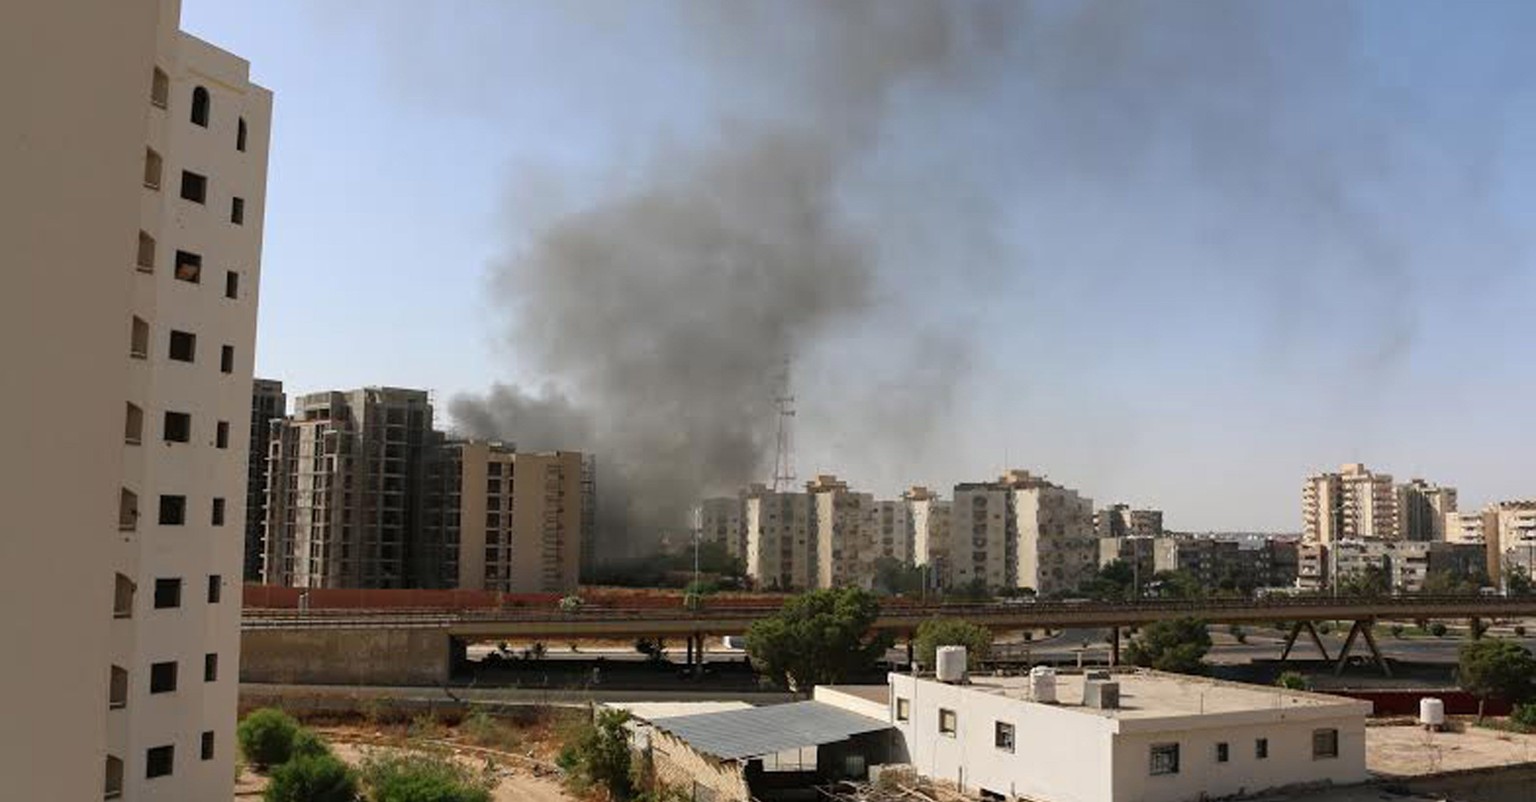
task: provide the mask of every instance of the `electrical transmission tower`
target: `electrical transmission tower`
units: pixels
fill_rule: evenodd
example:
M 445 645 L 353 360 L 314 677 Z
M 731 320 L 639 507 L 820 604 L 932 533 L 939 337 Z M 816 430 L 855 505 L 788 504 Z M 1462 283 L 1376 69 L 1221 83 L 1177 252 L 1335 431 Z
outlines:
M 790 364 L 785 359 L 773 400 L 777 418 L 777 430 L 775 464 L 772 486 L 775 492 L 784 492 L 792 490 L 795 482 L 792 449 L 792 434 L 795 398 L 790 391 Z

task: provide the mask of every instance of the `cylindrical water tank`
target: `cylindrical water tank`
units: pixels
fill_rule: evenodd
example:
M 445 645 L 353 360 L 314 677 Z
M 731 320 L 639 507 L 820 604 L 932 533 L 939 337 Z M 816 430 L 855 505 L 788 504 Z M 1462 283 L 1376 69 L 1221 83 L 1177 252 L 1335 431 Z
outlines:
M 959 682 L 964 681 L 967 661 L 967 653 L 964 646 L 940 646 L 936 651 L 936 678 L 942 682 Z
M 1420 700 L 1420 723 L 1426 726 L 1437 728 L 1443 726 L 1445 720 L 1444 703 L 1440 698 L 1427 697 Z
M 1030 673 L 1030 696 L 1035 702 L 1052 703 L 1057 702 L 1057 690 L 1055 669 L 1048 666 L 1035 666 Z

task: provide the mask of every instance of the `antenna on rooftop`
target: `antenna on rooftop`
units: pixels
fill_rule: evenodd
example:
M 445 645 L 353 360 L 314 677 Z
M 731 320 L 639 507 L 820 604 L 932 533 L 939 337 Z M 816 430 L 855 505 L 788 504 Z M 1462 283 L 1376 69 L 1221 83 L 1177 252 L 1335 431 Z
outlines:
M 775 453 L 775 463 L 772 485 L 774 492 L 783 492 L 791 490 L 795 482 L 792 448 L 792 430 L 795 413 L 794 405 L 795 399 L 790 390 L 790 362 L 787 357 L 783 362 L 776 386 L 773 401 L 777 417 L 777 429 Z

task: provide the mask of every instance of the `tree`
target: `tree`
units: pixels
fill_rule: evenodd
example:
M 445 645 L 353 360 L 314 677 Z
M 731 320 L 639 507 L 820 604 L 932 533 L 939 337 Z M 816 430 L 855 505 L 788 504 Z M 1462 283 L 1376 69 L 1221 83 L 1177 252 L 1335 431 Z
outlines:
M 924 571 L 922 567 L 908 565 L 904 562 L 895 558 L 882 556 L 874 561 L 872 565 L 873 574 L 872 591 L 879 595 L 916 595 L 922 593 L 924 580 Z
M 366 758 L 362 769 L 363 783 L 367 788 L 369 802 L 491 802 L 491 783 L 489 778 L 480 775 L 449 757 L 419 753 L 393 753 Z
M 1536 661 L 1529 650 L 1515 642 L 1493 638 L 1486 638 L 1465 643 L 1460 650 L 1458 674 L 1461 687 L 1479 698 L 1478 720 L 1482 720 L 1484 704 L 1487 699 L 1494 698 L 1522 701 L 1530 695 L 1536 675 Z
M 968 665 L 973 669 L 989 654 L 994 636 L 989 629 L 960 619 L 933 619 L 919 624 L 914 637 L 915 658 L 923 665 L 931 668 L 936 665 L 936 653 L 939 646 L 964 646 L 967 650 Z
M 1167 599 L 1199 599 L 1205 595 L 1205 590 L 1197 578 L 1187 571 L 1176 570 L 1174 571 L 1160 571 L 1155 573 L 1147 588 L 1149 596 Z
M 1310 683 L 1306 676 L 1296 671 L 1285 671 L 1278 676 L 1274 684 L 1278 687 L 1290 690 L 1304 691 L 1310 689 Z
M 603 787 L 613 799 L 627 800 L 633 792 L 631 753 L 626 725 L 631 715 L 626 711 L 614 709 L 600 709 L 591 721 L 577 731 L 562 747 L 557 762 L 570 776 L 574 785 L 581 788 Z
M 1338 582 L 1340 592 L 1345 595 L 1366 597 L 1388 595 L 1391 589 L 1390 577 L 1385 569 L 1379 564 L 1367 564 L 1363 569 L 1340 576 Z
M 888 634 L 871 636 L 870 630 L 879 614 L 879 603 L 872 594 L 855 587 L 806 592 L 789 600 L 777 614 L 755 622 L 747 631 L 747 651 L 757 670 L 780 684 L 804 692 L 816 685 L 837 683 L 855 672 L 871 668 L 893 642 Z
M 1522 596 L 1531 595 L 1533 591 L 1533 584 L 1530 575 L 1524 566 L 1518 565 L 1510 565 L 1505 570 L 1505 586 L 1508 596 Z
M 263 795 L 264 802 L 354 802 L 358 797 L 357 777 L 348 766 L 330 754 L 297 755 L 273 770 L 270 782 Z
M 1095 576 L 1081 586 L 1080 591 L 1086 597 L 1101 601 L 1122 601 L 1132 597 L 1135 579 L 1133 567 L 1125 561 L 1116 559 L 1104 565 Z
M 291 756 L 295 739 L 301 729 L 298 722 L 282 711 L 274 708 L 263 708 L 252 712 L 237 726 L 236 737 L 242 754 L 256 770 L 261 771 L 287 762 Z
M 1428 573 L 1423 583 L 1422 592 L 1431 595 L 1463 595 L 1477 593 L 1483 584 L 1483 576 L 1479 573 L 1465 573 L 1448 570 L 1440 570 Z
M 665 644 L 663 638 L 654 638 L 642 637 L 635 640 L 634 647 L 636 651 L 647 657 L 648 662 L 659 663 L 665 660 Z
M 1202 673 L 1204 666 L 1202 660 L 1212 644 L 1205 622 L 1191 617 L 1153 623 L 1145 628 L 1132 640 L 1127 649 L 1127 660 L 1136 665 L 1166 671 L 1191 674 Z

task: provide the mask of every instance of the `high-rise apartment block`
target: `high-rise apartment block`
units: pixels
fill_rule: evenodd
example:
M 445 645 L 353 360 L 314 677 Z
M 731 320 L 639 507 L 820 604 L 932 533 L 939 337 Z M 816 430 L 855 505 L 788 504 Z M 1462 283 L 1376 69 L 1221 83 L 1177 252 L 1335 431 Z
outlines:
M 426 457 L 437 441 L 432 426 L 433 409 L 426 391 L 371 386 L 348 392 L 322 392 L 299 396 L 292 415 L 273 425 L 268 468 L 267 517 L 264 535 L 263 580 L 267 584 L 322 588 L 396 588 L 417 585 L 419 576 L 436 576 L 432 555 L 412 554 L 412 536 L 420 530 Z
M 1163 514 L 1161 510 L 1147 509 L 1133 509 L 1127 504 L 1116 504 L 1101 510 L 1094 515 L 1094 525 L 1099 538 L 1142 537 L 1160 537 L 1163 533 Z
M 808 494 L 795 492 L 782 493 L 774 491 L 761 484 L 754 484 L 745 491 L 746 572 L 764 589 L 801 589 L 813 587 L 816 577 L 814 566 L 815 553 L 812 531 L 812 500 Z
M 428 469 L 427 513 L 419 545 L 425 565 L 439 566 L 442 576 L 418 584 L 511 593 L 570 592 L 577 588 L 585 510 L 585 461 L 579 452 L 518 452 L 508 444 L 489 441 L 460 441 L 441 445 Z
M 1010 470 L 995 482 L 957 484 L 954 492 L 948 561 L 950 584 L 984 583 L 988 588 L 1009 587 L 1030 588 L 1043 595 L 1073 592 L 1097 570 L 1098 543 L 1094 532 L 1092 502 L 1074 491 L 1049 482 L 1026 471 Z
M 0 545 L 0 583 L 8 657 L 0 663 L 0 684 L 11 690 L 1 729 L 0 771 L 7 799 L 228 799 L 233 791 L 246 436 L 256 321 L 271 93 L 249 82 L 247 62 L 179 31 L 179 3 L 61 1 L 8 8 L 0 56 L 6 97 L 5 147 L 0 147 L 0 240 L 8 248 L 0 304 L 10 398 L 3 421 L 6 450 L 0 493 L 9 520 Z
M 927 585 L 935 587 L 948 585 L 948 556 L 950 552 L 951 525 L 953 512 L 951 502 L 940 499 L 937 494 L 923 486 L 913 486 L 903 494 L 902 500 L 907 508 L 907 515 L 911 535 L 910 546 L 913 564 L 926 568 L 925 576 Z
M 268 455 L 271 439 L 271 422 L 285 417 L 286 399 L 281 381 L 257 378 L 253 380 L 252 390 L 246 494 L 244 574 L 245 581 L 260 582 L 262 555 L 262 542 L 266 519 L 266 498 Z
M 696 510 L 699 534 L 703 541 L 721 543 L 731 557 L 744 560 L 746 552 L 745 496 L 705 498 Z
M 1403 485 L 1394 485 L 1391 474 L 1372 473 L 1361 463 L 1343 465 L 1339 472 L 1312 475 L 1305 480 L 1302 495 L 1303 519 L 1303 540 L 1327 544 L 1338 540 L 1365 539 L 1429 541 L 1445 539 L 1445 515 L 1456 510 L 1456 489 L 1439 487 L 1416 478 Z
M 856 584 L 872 575 L 871 567 L 875 557 L 872 530 L 873 498 L 871 494 L 851 491 L 846 483 L 831 475 L 820 475 L 806 485 L 806 493 L 810 496 L 815 587 L 832 588 Z

